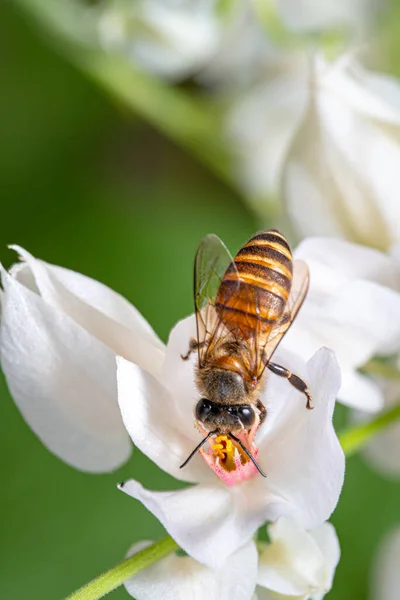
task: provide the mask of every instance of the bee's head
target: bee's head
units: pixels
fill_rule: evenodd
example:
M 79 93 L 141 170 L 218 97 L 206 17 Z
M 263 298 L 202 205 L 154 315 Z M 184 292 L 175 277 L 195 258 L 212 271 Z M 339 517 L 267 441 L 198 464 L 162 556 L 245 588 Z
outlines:
M 205 398 L 201 398 L 196 405 L 195 414 L 196 418 L 207 430 L 216 429 L 221 432 L 239 432 L 250 429 L 254 424 L 256 420 L 256 414 L 253 407 L 249 404 L 233 405 L 229 406 L 216 403 Z
M 218 476 L 230 486 L 255 476 L 257 470 L 262 476 L 267 477 L 258 464 L 257 459 L 258 452 L 247 429 L 252 427 L 256 420 L 255 410 L 249 405 L 231 406 L 219 406 L 206 399 L 201 399 L 196 406 L 196 417 L 203 429 L 209 430 L 207 434 L 199 443 L 180 467 L 183 468 L 198 451 L 205 461 Z M 207 441 L 210 447 L 206 449 Z

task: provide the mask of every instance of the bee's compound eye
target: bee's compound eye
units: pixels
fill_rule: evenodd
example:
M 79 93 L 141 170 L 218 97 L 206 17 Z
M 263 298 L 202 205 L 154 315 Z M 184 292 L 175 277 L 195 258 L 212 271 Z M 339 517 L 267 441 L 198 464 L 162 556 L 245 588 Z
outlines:
M 247 405 L 242 405 L 244 406 L 239 406 L 237 410 L 237 415 L 244 427 L 250 427 L 254 424 L 255 418 L 255 413 L 252 407 Z
M 196 418 L 200 421 L 204 421 L 207 416 L 209 415 L 212 410 L 213 406 L 211 402 L 206 399 L 202 399 L 197 403 L 195 412 L 196 416 Z

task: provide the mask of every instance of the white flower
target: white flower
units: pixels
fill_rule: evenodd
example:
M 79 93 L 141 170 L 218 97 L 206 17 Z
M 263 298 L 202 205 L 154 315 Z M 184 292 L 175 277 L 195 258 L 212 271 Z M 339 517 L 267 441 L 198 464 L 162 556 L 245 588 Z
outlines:
M 251 541 L 235 552 L 217 569 L 211 569 L 188 556 L 180 556 L 173 554 L 159 561 L 125 582 L 125 586 L 129 594 L 138 600 L 205 600 L 247 600 L 254 599 L 308 600 L 320 600 L 331 589 L 335 570 L 340 556 L 340 547 L 334 527 L 329 523 L 325 523 L 310 531 L 304 530 L 293 520 L 282 517 L 268 527 L 270 543 L 258 543 L 259 549 L 258 555 L 255 543 Z M 135 544 L 130 550 L 127 556 L 132 556 L 152 543 L 143 541 Z
M 358 369 L 363 366 L 374 356 L 389 356 L 400 351 L 400 264 L 393 258 L 378 251 L 341 240 L 326 238 L 309 238 L 302 242 L 295 251 L 295 257 L 306 261 L 310 270 L 310 288 L 301 311 L 282 342 L 284 346 L 308 359 L 320 346 L 327 345 L 335 352 L 342 374 L 342 384 L 337 399 L 348 405 L 364 411 L 375 412 L 384 406 L 384 395 L 379 385 L 369 377 L 360 373 Z
M 340 547 L 334 527 L 329 523 L 324 523 L 308 532 L 291 520 L 283 517 L 268 527 L 270 543 L 265 545 L 263 550 L 260 550 L 256 593 L 258 600 L 275 598 L 283 600 L 306 600 L 310 598 L 314 600 L 321 600 L 327 592 L 331 589 L 335 570 L 340 558 Z
M 148 369 L 156 376 L 161 370 L 164 354 L 164 346 L 139 312 L 123 298 L 102 284 L 80 274 L 37 260 L 22 248 L 14 247 L 25 261 L 13 267 L 9 273 L 2 269 L 3 294 L 1 300 L 0 351 L 1 364 L 11 393 L 24 418 L 45 445 L 60 458 L 75 467 L 86 471 L 97 472 L 113 470 L 128 459 L 132 446 L 121 419 L 117 398 L 115 354 L 122 355 Z
M 287 210 L 299 235 L 331 235 L 387 250 L 400 239 L 400 204 L 397 197 L 398 175 L 400 168 L 400 84 L 395 78 L 367 71 L 350 56 L 342 56 L 331 64 L 320 56 L 312 58 L 295 53 L 267 60 L 257 81 L 244 93 L 238 94 L 227 113 L 226 128 L 237 155 L 237 170 L 241 185 L 252 198 L 258 213 L 263 216 L 266 201 L 282 196 Z
M 290 149 L 282 170 L 284 199 L 294 224 L 301 235 L 332 235 L 346 238 L 359 243 L 387 249 L 400 239 L 400 205 L 397 192 L 400 167 L 400 84 L 395 78 L 367 71 L 354 59 L 344 56 L 331 65 L 319 58 L 313 62 L 313 69 L 309 79 L 309 100 L 307 108 Z
M 136 446 L 164 470 L 177 479 L 198 484 L 179 491 L 154 492 L 144 489 L 137 481 L 129 480 L 120 486 L 123 491 L 142 502 L 161 522 L 178 544 L 195 559 L 213 568 L 219 568 L 229 555 L 244 544 L 266 520 L 274 520 L 283 515 L 295 517 L 305 528 L 311 528 L 328 519 L 337 502 L 344 477 L 344 456 L 332 425 L 332 413 L 336 394 L 340 384 L 339 370 L 331 353 L 326 349 L 320 350 L 306 366 L 297 356 L 286 353 L 277 356 L 283 364 L 303 377 L 309 385 L 313 399 L 314 411 L 306 410 L 304 397 L 285 381 L 271 373 L 263 399 L 269 415 L 255 437 L 259 463 L 267 475 L 266 480 L 255 470 L 245 473 L 245 481 L 241 481 L 242 472 L 237 468 L 237 480 L 233 477 L 227 483 L 218 478 L 220 462 L 214 457 L 214 469 L 198 453 L 183 469 L 179 467 L 203 438 L 194 425 L 194 409 L 199 396 L 194 384 L 194 365 L 197 358 L 182 362 L 181 355 L 186 353 L 190 338 L 195 336 L 195 320 L 193 316 L 177 324 L 171 333 L 164 365 L 162 384 L 140 367 L 124 359 L 118 359 L 118 397 L 124 422 Z M 213 452 L 207 448 L 209 459 Z
M 226 127 L 228 138 L 233 142 L 233 150 L 236 154 L 239 183 L 251 197 L 258 201 L 255 207 L 262 217 L 265 210 L 265 199 L 279 196 L 282 169 L 290 145 L 306 109 L 309 96 L 307 81 L 309 70 L 309 62 L 306 56 L 299 53 L 266 58 L 258 78 L 253 77 L 252 85 L 245 91 L 234 97 L 226 116 Z
M 251 541 L 231 555 L 229 559 L 217 570 L 213 570 L 199 563 L 189 556 L 180 556 L 173 554 L 154 564 L 125 582 L 125 587 L 130 595 L 137 600 L 205 600 L 250 600 L 256 584 L 257 570 L 257 552 L 255 543 Z M 139 542 L 132 547 L 127 556 L 131 556 L 150 545 L 150 542 Z
M 114 468 L 129 457 L 131 447 L 116 404 L 116 379 L 115 354 L 123 355 L 118 359 L 118 398 L 124 422 L 135 444 L 162 468 L 176 478 L 198 484 L 183 490 L 170 492 L 150 492 L 131 479 L 122 486 L 125 492 L 142 501 L 159 519 L 175 539 L 191 556 L 213 568 L 222 566 L 226 558 L 247 542 L 262 523 L 286 515 L 294 518 L 305 527 L 313 527 L 327 519 L 337 503 L 344 477 L 344 456 L 332 425 L 332 413 L 341 378 L 336 362 L 328 349 L 321 349 L 306 365 L 296 354 L 276 352 L 279 361 L 306 380 L 313 398 L 314 411 L 306 411 L 304 397 L 285 381 L 271 373 L 263 399 L 269 415 L 257 433 L 255 455 L 268 476 L 265 480 L 245 456 L 231 473 L 215 452 L 215 439 L 182 470 L 181 465 L 202 438 L 194 425 L 194 408 L 199 397 L 194 385 L 195 356 L 188 362 L 181 358 L 195 332 L 194 316 L 179 323 L 172 332 L 166 350 L 144 319 L 129 303 L 106 287 L 82 275 L 40 261 L 18 247 L 24 262 L 13 267 L 10 273 L 2 270 L 3 293 L 0 338 L 1 363 L 11 392 L 25 419 L 47 447 L 66 462 L 84 470 L 100 472 Z M 239 456 L 236 446 L 226 447 L 227 459 Z
M 118 0 L 105 5 L 99 19 L 98 29 L 100 40 L 106 49 L 121 53 L 142 69 L 168 79 L 179 79 L 195 73 L 205 64 L 215 50 L 219 37 L 219 26 L 214 0 L 137 0 L 133 2 Z
M 372 569 L 370 600 L 398 600 L 400 587 L 400 527 L 398 526 L 385 536 L 379 547 Z

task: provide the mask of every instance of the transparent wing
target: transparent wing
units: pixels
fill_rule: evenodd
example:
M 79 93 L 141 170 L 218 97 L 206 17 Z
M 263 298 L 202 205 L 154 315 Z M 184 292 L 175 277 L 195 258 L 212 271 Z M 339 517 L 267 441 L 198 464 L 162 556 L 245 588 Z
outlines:
M 258 360 L 256 376 L 259 379 L 262 375 L 264 370 L 275 350 L 297 315 L 303 303 L 307 293 L 309 285 L 309 270 L 307 264 L 300 260 L 293 261 L 293 276 L 291 290 L 286 307 L 278 324 L 272 327 L 270 331 L 260 343 L 261 350 L 258 354 Z
M 237 271 L 230 253 L 219 237 L 213 234 L 209 234 L 201 242 L 195 257 L 194 278 L 194 296 L 197 330 L 199 361 L 199 367 L 203 366 L 209 348 L 224 336 L 230 333 L 225 327 L 215 309 L 215 299 L 225 273 L 229 267 L 233 273 Z M 231 294 L 235 293 L 236 285 L 233 285 Z

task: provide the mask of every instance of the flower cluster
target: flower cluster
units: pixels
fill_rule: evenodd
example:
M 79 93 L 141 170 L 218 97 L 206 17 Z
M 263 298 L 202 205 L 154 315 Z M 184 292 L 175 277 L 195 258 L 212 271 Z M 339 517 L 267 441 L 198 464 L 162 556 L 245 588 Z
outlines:
M 186 555 L 172 554 L 124 582 L 128 593 L 139 600 L 202 598 L 234 600 L 320 600 L 331 588 L 341 549 L 333 526 L 327 522 L 338 501 L 344 480 L 345 460 L 332 420 L 336 400 L 353 409 L 352 421 L 365 421 L 388 405 L 399 403 L 400 381 L 388 376 L 385 367 L 400 364 L 400 209 L 395 182 L 400 170 L 400 84 L 393 78 L 366 70 L 356 58 L 355 44 L 370 30 L 374 9 L 369 1 L 303 2 L 299 12 L 291 0 L 261 3 L 172 0 L 105 1 L 85 9 L 85 15 L 95 23 L 95 36 L 89 40 L 107 54 L 124 58 L 132 68 L 173 84 L 187 79 L 218 111 L 231 154 L 231 174 L 263 219 L 266 204 L 281 194 L 289 217 L 299 235 L 320 235 L 302 240 L 294 256 L 306 263 L 310 272 L 310 287 L 300 313 L 275 352 L 273 359 L 307 384 L 313 402 L 311 411 L 301 392 L 275 373 L 269 371 L 259 399 L 267 415 L 252 428 L 249 442 L 215 430 L 205 437 L 194 410 L 201 397 L 196 379 L 198 356 L 187 351 L 197 334 L 194 314 L 176 324 L 165 346 L 142 315 L 127 300 L 97 281 L 38 259 L 19 246 L 12 246 L 22 260 L 7 271 L 1 268 L 0 360 L 10 391 L 23 417 L 48 449 L 71 466 L 90 473 L 110 472 L 127 461 L 134 445 L 167 474 L 188 485 L 178 490 L 152 491 L 133 478 L 119 484 L 120 490 L 142 504 L 157 518 Z M 400 475 L 400 424 L 394 425 L 379 442 L 366 447 L 365 458 L 376 468 L 393 477 Z M 335 28 L 344 29 L 351 43 L 346 52 L 329 58 L 323 34 Z M 146 540 L 133 545 L 128 555 L 132 557 L 152 543 Z M 310 52 L 310 36 L 319 35 L 320 47 Z M 255 538 L 267 526 L 268 544 Z
M 122 56 L 135 68 L 174 82 L 192 77 L 222 113 L 225 136 L 230 143 L 233 164 L 232 175 L 264 222 L 265 208 L 271 200 L 283 198 L 287 212 L 299 235 L 333 235 L 386 250 L 400 241 L 400 210 L 396 193 L 400 159 L 399 133 L 400 117 L 399 107 L 400 84 L 394 77 L 370 71 L 359 60 L 361 46 L 366 57 L 374 53 L 370 46 L 376 9 L 371 2 L 302 2 L 301 8 L 286 0 L 271 2 L 231 2 L 222 10 L 216 0 L 200 0 L 179 2 L 154 0 L 131 3 L 112 0 L 91 11 L 100 45 L 110 52 Z M 325 42 L 333 31 L 341 36 L 332 53 L 332 44 Z
M 296 598 L 321 597 L 330 587 L 340 552 L 334 530 L 326 523 L 338 500 L 344 477 L 344 456 L 331 421 L 336 397 L 343 402 L 367 412 L 379 411 L 385 399 L 378 384 L 356 370 L 376 355 L 400 353 L 400 319 L 399 266 L 396 260 L 379 252 L 339 240 L 317 238 L 305 240 L 295 251 L 295 256 L 308 262 L 312 283 L 302 311 L 273 357 L 307 381 L 313 401 L 313 411 L 306 410 L 303 395 L 279 377 L 270 374 L 261 399 L 267 410 L 267 418 L 256 434 L 253 453 L 267 477 L 262 477 L 252 463 L 241 455 L 237 446 L 220 438 L 212 438 L 183 469 L 182 465 L 203 437 L 194 424 L 194 408 L 200 396 L 195 386 L 196 352 L 187 360 L 182 359 L 197 331 L 193 315 L 176 324 L 165 347 L 139 312 L 123 298 L 105 286 L 82 275 L 38 260 L 21 248 L 14 247 L 23 260 L 8 271 L 2 270 L 3 297 L 0 336 L 1 363 L 11 392 L 26 421 L 50 450 L 77 469 L 96 472 L 112 470 L 127 460 L 131 451 L 130 441 L 161 468 L 175 478 L 193 485 L 177 491 L 150 491 L 133 479 L 121 483 L 120 489 L 137 500 L 153 513 L 189 557 L 171 556 L 125 585 L 137 598 L 155 598 L 165 585 L 165 571 L 176 573 L 179 594 L 171 583 L 172 598 L 185 593 L 184 573 L 191 573 L 187 585 L 195 578 L 212 579 L 217 595 L 229 580 L 227 597 L 251 598 L 257 581 L 257 598 L 263 598 L 270 591 Z M 252 539 L 259 527 L 269 521 L 270 544 L 257 549 Z M 369 318 L 374 306 L 382 308 L 374 321 Z M 298 570 L 302 554 L 309 570 Z M 247 577 L 243 578 L 235 562 L 245 566 Z M 342 373 L 332 352 L 321 346 L 329 345 L 335 351 Z M 227 457 L 235 461 L 230 468 L 223 464 Z M 282 560 L 287 561 L 287 570 L 282 571 Z M 145 546 L 134 546 L 133 553 Z
M 134 480 L 125 481 L 119 488 L 141 502 L 157 517 L 176 541 L 198 565 L 194 569 L 217 571 L 222 582 L 228 576 L 236 560 L 252 563 L 245 589 L 237 598 L 250 598 L 256 581 L 269 587 L 274 553 L 264 548 L 260 553 L 260 566 L 257 576 L 257 553 L 251 538 L 266 521 L 294 524 L 276 528 L 276 540 L 283 536 L 289 546 L 311 529 L 312 545 L 319 542 L 317 531 L 330 516 L 338 500 L 344 477 L 344 456 L 333 427 L 332 416 L 336 396 L 340 387 L 339 367 L 331 351 L 321 348 L 307 362 L 297 353 L 283 348 L 278 350 L 281 363 L 306 379 L 313 398 L 313 411 L 308 411 L 301 393 L 277 376 L 271 375 L 262 397 L 269 416 L 255 437 L 256 456 L 267 477 L 262 477 L 250 462 L 236 463 L 237 476 L 228 483 L 216 475 L 221 459 L 215 452 L 215 440 L 203 456 L 199 453 L 183 468 L 179 468 L 202 438 L 194 423 L 194 409 L 198 396 L 194 382 L 195 354 L 188 361 L 181 360 L 195 331 L 194 315 L 175 325 L 166 348 L 139 313 L 125 300 L 105 286 L 79 274 L 42 262 L 20 248 L 15 248 L 23 259 L 8 272 L 2 271 L 3 294 L 0 339 L 1 363 L 11 392 L 23 416 L 47 447 L 65 461 L 82 470 L 100 472 L 114 469 L 128 458 L 131 451 L 128 432 L 135 445 L 161 468 L 175 478 L 195 485 L 176 491 L 151 492 Z M 314 584 L 304 581 L 299 586 L 316 585 L 328 590 L 329 576 Z M 169 557 L 178 570 L 185 564 L 180 557 Z M 294 569 L 292 549 L 288 569 Z M 285 586 L 278 583 L 277 591 L 285 593 Z M 333 573 L 337 557 L 328 568 Z M 132 589 L 142 580 L 135 577 Z M 271 548 L 278 547 L 278 541 L 272 541 Z M 154 570 L 164 569 L 161 563 Z
M 213 570 L 189 557 L 169 556 L 138 576 L 133 577 L 125 583 L 126 590 L 137 600 L 155 600 L 162 597 L 168 600 L 182 600 L 190 598 L 201 600 L 207 597 L 213 600 L 242 600 L 246 599 L 257 600 L 302 600 L 322 598 L 331 588 L 335 569 L 340 557 L 339 543 L 333 525 L 325 523 L 309 532 L 301 528 L 292 520 L 282 517 L 267 528 L 271 543 L 260 543 L 258 550 L 254 542 L 250 541 L 232 554 L 217 571 Z M 146 546 L 149 542 L 140 542 L 131 548 L 129 555 L 133 555 Z

